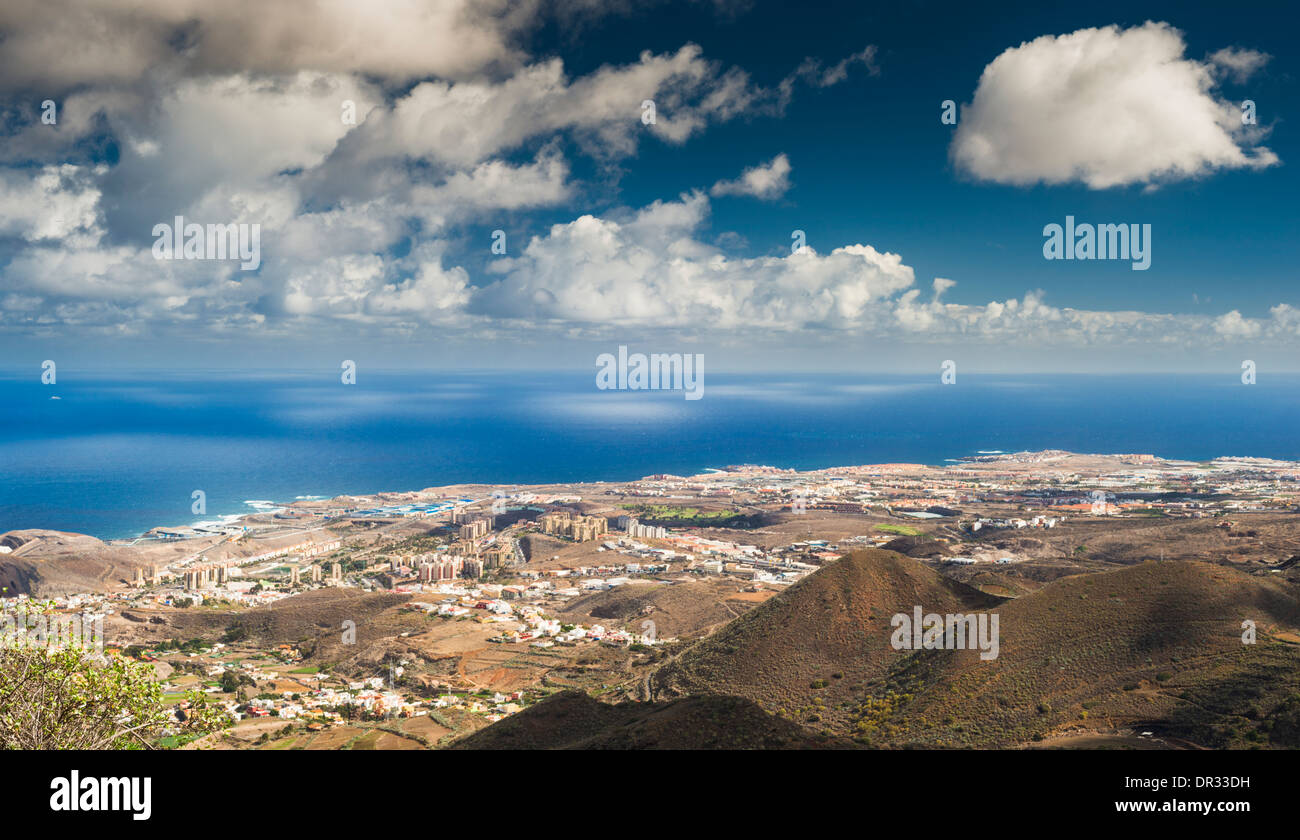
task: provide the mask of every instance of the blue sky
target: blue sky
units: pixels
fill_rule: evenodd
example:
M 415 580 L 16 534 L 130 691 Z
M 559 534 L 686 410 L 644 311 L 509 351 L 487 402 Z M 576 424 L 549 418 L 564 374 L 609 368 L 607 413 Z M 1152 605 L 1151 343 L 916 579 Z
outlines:
M 375 367 L 582 366 L 616 346 L 708 353 L 710 369 L 931 370 L 948 357 L 972 371 L 1236 370 L 1247 357 L 1269 370 L 1300 370 L 1296 140 L 1289 121 L 1299 67 L 1283 4 L 1237 3 L 1228 13 L 1197 3 L 1004 4 L 995 17 L 974 4 L 912 3 L 894 10 L 844 3 L 466 3 L 456 0 L 355 4 L 308 16 L 296 2 L 253 15 L 251 4 L 158 3 L 130 17 L 96 4 L 17 3 L 0 12 L 0 309 L 0 367 L 20 369 L 56 357 L 70 366 L 333 367 L 344 357 Z M 1045 261 L 1042 228 L 1070 215 L 1081 222 L 1151 224 L 1151 268 L 1137 273 L 1124 261 Z M 178 215 L 202 224 L 260 224 L 262 260 L 255 272 L 227 260 L 156 261 L 152 226 Z M 1256 103 L 1256 125 L 1232 122 L 1243 99 Z M 959 104 L 958 125 L 940 123 L 942 101 Z M 791 255 L 791 231 L 804 230 L 810 251 Z M 57 124 L 41 123 L 44 100 L 57 103 Z M 656 101 L 656 124 L 641 121 L 643 100 Z M 506 254 L 490 251 L 494 230 L 506 232 Z M 340 120 L 341 103 L 356 103 L 356 125 Z

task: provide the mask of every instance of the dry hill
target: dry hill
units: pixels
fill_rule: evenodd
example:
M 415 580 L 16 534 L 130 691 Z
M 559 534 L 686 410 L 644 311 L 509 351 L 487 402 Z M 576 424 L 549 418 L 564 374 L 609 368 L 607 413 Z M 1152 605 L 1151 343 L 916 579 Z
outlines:
M 606 704 L 577 691 L 565 691 L 459 740 L 450 749 L 813 749 L 842 748 L 853 745 L 845 739 L 817 736 L 790 722 L 765 713 L 755 703 L 741 698 L 706 696 L 685 698 L 663 703 L 638 703 Z
M 851 726 L 854 733 L 880 743 L 994 747 L 1015 745 L 1064 730 L 1139 728 L 1206 746 L 1300 746 L 1300 650 L 1295 633 L 1300 624 L 1300 603 L 1287 587 L 1206 562 L 1149 563 L 1061 580 L 999 608 L 1001 649 L 998 659 L 983 662 L 976 651 L 920 651 L 897 663 L 888 676 L 871 684 Z M 1242 621 L 1256 622 L 1257 643 L 1243 644 Z
M 891 619 L 896 612 L 910 613 L 917 604 L 928 613 L 965 613 L 994 606 L 1001 600 L 949 579 L 913 559 L 883 550 L 862 550 L 835 561 L 707 637 L 658 670 L 650 681 L 654 698 L 701 694 L 737 695 L 753 699 L 767 710 L 798 714 L 801 721 L 826 716 L 812 706 L 834 708 L 854 700 L 864 682 L 883 676 L 892 662 L 904 654 L 890 647 Z

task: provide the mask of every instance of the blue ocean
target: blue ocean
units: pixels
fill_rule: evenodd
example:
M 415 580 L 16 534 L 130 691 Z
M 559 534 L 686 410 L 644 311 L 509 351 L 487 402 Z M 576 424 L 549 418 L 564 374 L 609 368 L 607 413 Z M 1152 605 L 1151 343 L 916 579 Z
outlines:
M 0 380 L 0 529 L 45 528 L 88 533 L 105 539 L 135 536 L 153 526 L 194 524 L 304 497 L 409 490 L 454 483 L 533 483 L 631 479 L 654 473 L 688 474 L 731 464 L 758 463 L 797 469 L 880 462 L 943 463 L 980 452 L 1054 448 L 1085 452 L 1132 452 L 1195 460 L 1239 454 L 1300 460 L 1300 376 L 1269 376 L 1245 387 L 1236 375 L 1024 376 L 963 375 L 956 385 L 941 386 L 937 376 L 707 375 L 703 399 L 685 400 L 681 391 L 597 391 L 592 375 L 525 372 L 367 373 L 354 385 L 341 385 L 337 374 L 141 373 L 93 376 L 60 370 L 57 384 L 44 385 L 32 374 Z M 206 515 L 192 514 L 191 492 L 206 493 Z

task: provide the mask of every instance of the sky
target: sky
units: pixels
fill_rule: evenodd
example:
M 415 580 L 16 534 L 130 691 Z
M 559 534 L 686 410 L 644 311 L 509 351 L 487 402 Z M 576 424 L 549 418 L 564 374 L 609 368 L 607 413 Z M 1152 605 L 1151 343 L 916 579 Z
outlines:
M 7 0 L 0 20 L 0 370 L 37 371 L 46 358 L 66 369 L 337 369 L 342 358 L 373 369 L 586 368 L 621 345 L 646 352 L 704 353 L 709 371 L 939 371 L 944 359 L 966 372 L 1238 371 L 1246 358 L 1261 371 L 1300 371 L 1298 144 L 1289 123 L 1300 69 L 1284 3 L 1002 3 L 996 15 L 974 3 L 837 3 L 425 0 L 262 2 Z M 1123 223 L 1149 233 L 1145 271 L 1133 259 L 1053 260 L 1044 257 L 1045 228 Z M 181 216 L 187 224 L 257 226 L 257 259 L 159 259 L 159 227 Z

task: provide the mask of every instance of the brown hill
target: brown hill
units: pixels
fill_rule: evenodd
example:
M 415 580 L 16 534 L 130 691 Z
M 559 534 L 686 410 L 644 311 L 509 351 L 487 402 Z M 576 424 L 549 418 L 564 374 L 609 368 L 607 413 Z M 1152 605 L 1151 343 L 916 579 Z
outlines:
M 828 565 L 694 645 L 656 671 L 649 683 L 654 698 L 701 694 L 733 695 L 753 699 L 767 710 L 787 714 L 796 720 L 821 726 L 840 718 L 840 726 L 848 725 L 842 708 L 859 697 L 864 683 L 884 676 L 892 663 L 907 652 L 891 648 L 891 617 L 899 611 L 910 615 L 917 604 L 928 612 L 949 613 L 969 612 L 997 605 L 1001 600 L 947 578 L 919 562 L 893 552 L 872 549 L 855 552 Z
M 637 633 L 644 632 L 641 626 L 644 621 L 653 621 L 657 637 L 664 639 L 673 638 L 686 639 L 698 637 L 738 616 L 763 600 L 763 594 L 738 592 L 739 587 L 733 582 L 722 583 L 708 580 L 668 583 L 632 583 L 577 598 L 567 604 L 558 617 L 567 622 L 622 627 Z
M 10 531 L 0 535 L 0 545 L 10 549 L 8 553 L 0 554 L 0 587 L 7 589 L 6 595 L 28 594 L 34 597 L 49 597 L 80 592 L 100 592 L 130 581 L 136 568 L 147 566 L 143 553 L 129 548 L 110 546 L 93 537 L 81 534 L 34 529 Z
M 851 728 L 855 734 L 874 743 L 993 747 L 1014 745 L 1064 730 L 1113 729 L 1134 726 L 1208 746 L 1300 745 L 1300 646 L 1291 641 L 1300 625 L 1300 602 L 1288 587 L 1206 562 L 1155 562 L 1061 580 L 1000 607 L 1000 657 L 981 661 L 977 651 L 919 651 L 896 663 L 890 674 L 870 684 Z M 1243 644 L 1242 621 L 1256 622 L 1257 643 Z
M 565 691 L 455 742 L 450 749 L 810 749 L 844 748 L 853 745 L 845 739 L 815 735 L 792 723 L 766 713 L 751 701 L 734 697 L 700 696 L 659 703 L 624 703 L 610 706 L 577 691 Z
M 163 618 L 164 624 L 145 628 L 155 637 L 181 639 L 226 637 L 232 641 L 250 641 L 269 646 L 318 640 L 323 644 L 341 643 L 343 621 L 353 621 L 356 626 L 356 641 L 353 650 L 370 640 L 396 634 L 405 628 L 397 628 L 398 619 L 389 620 L 389 614 L 396 612 L 393 608 L 409 600 L 411 596 L 384 592 L 370 593 L 348 588 L 323 588 L 292 596 L 263 607 L 242 611 L 217 611 L 199 608 L 150 612 L 143 610 L 134 611 L 142 616 Z
M 891 551 L 911 557 L 917 558 L 950 555 L 952 552 L 946 544 L 926 536 L 901 536 L 886 543 L 881 549 Z
M 0 546 L 11 550 L 0 554 L 0 587 L 6 587 L 10 594 L 27 594 L 40 598 L 77 593 L 114 591 L 129 586 L 138 567 L 147 575 L 154 569 L 192 557 L 198 552 L 220 543 L 221 537 L 205 537 L 183 540 L 150 540 L 131 545 L 108 544 L 89 535 L 38 529 L 24 529 L 0 533 Z
M 943 573 L 955 580 L 960 581 L 991 595 L 1007 598 L 1017 598 L 1041 588 L 1043 583 L 1018 574 L 1009 574 L 1002 571 L 1003 567 L 991 566 L 986 563 L 968 565 L 951 565 L 944 568 Z

